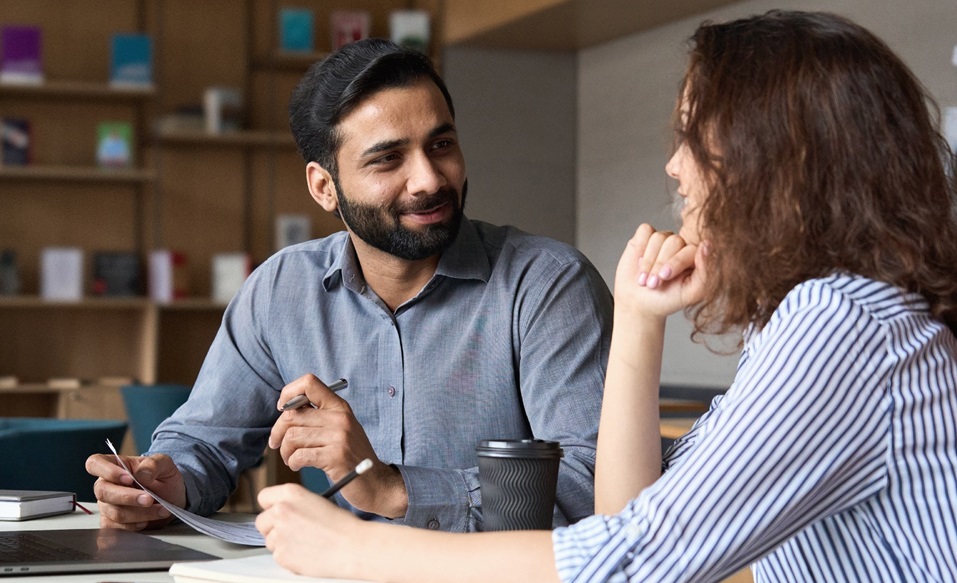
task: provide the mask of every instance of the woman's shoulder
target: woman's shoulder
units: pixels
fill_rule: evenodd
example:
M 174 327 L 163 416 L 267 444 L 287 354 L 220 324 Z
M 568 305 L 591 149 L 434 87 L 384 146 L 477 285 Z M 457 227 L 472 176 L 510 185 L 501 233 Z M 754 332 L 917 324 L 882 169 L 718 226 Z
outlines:
M 818 316 L 826 313 L 851 315 L 848 312 L 855 312 L 862 316 L 866 316 L 882 323 L 901 317 L 906 317 L 916 314 L 926 315 L 929 307 L 925 299 L 918 294 L 907 292 L 889 283 L 850 273 L 835 273 L 827 276 L 807 280 L 795 286 L 786 296 L 776 312 L 783 316 L 791 315 L 797 312 L 816 312 Z

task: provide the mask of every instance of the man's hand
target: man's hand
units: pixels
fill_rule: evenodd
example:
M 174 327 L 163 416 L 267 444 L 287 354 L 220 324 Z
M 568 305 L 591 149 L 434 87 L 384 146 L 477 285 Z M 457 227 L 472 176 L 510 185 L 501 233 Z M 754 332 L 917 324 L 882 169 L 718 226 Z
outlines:
M 306 395 L 316 408 L 308 406 L 282 413 L 272 429 L 269 439 L 269 448 L 278 449 L 284 461 L 293 471 L 307 466 L 321 468 L 332 481 L 337 481 L 353 470 L 359 462 L 367 458 L 373 461 L 373 467 L 343 489 L 342 494 L 355 508 L 382 516 L 396 518 L 404 516 L 408 507 L 408 495 L 402 478 L 397 469 L 380 462 L 364 430 L 355 417 L 348 403 L 331 391 L 315 375 L 307 374 L 286 385 L 281 392 L 277 407 L 281 410 L 282 405 L 297 395 Z
M 86 471 L 98 478 L 94 485 L 94 490 L 99 506 L 101 527 L 134 530 L 163 526 L 172 519 L 170 513 L 134 483 L 133 479 L 116 462 L 112 455 L 96 454 L 89 457 L 86 462 Z M 182 508 L 186 505 L 185 484 L 182 475 L 171 458 L 162 454 L 155 454 L 151 456 L 121 457 L 141 484 L 165 500 Z

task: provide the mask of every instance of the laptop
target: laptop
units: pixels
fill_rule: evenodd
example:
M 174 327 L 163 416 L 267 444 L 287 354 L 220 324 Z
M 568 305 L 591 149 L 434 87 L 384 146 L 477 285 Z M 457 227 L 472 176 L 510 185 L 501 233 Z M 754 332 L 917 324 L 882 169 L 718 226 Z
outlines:
M 0 577 L 39 574 L 155 570 L 166 570 L 175 562 L 213 560 L 221 558 L 161 540 L 141 533 L 117 529 L 24 530 L 0 532 Z

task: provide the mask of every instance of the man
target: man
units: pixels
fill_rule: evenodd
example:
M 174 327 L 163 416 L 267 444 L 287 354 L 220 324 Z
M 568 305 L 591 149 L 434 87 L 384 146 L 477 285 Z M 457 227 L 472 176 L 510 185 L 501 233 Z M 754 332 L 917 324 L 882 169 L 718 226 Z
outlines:
M 560 441 L 564 452 L 557 493 L 556 524 L 570 523 L 592 513 L 594 453 L 611 318 L 611 297 L 597 272 L 582 255 L 565 244 L 464 218 L 466 173 L 448 90 L 423 55 L 374 38 L 349 45 L 312 67 L 291 96 L 290 124 L 305 161 L 308 190 L 320 206 L 342 218 L 348 231 L 282 250 L 256 269 L 230 304 L 188 402 L 156 430 L 150 456 L 130 460 L 143 484 L 178 505 L 205 514 L 218 509 L 235 486 L 238 473 L 258 462 L 265 446 L 277 448 L 290 468 L 318 467 L 336 481 L 367 457 L 374 467 L 341 491 L 336 502 L 365 517 L 457 532 L 480 529 L 482 515 L 474 446 L 488 438 L 534 438 Z M 138 529 L 164 523 L 169 514 L 134 488 L 109 457 L 92 456 L 86 466 L 96 476 L 103 525 Z M 279 405 L 303 393 L 315 406 L 280 413 Z M 343 377 L 349 387 L 334 394 L 325 383 Z

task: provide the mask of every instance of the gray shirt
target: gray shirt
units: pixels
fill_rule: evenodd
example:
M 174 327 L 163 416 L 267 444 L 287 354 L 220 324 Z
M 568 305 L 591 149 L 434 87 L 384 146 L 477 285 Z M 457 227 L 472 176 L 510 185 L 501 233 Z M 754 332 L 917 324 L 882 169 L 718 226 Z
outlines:
M 286 248 L 268 259 L 249 277 L 228 308 L 187 403 L 157 429 L 151 451 L 169 454 L 184 474 L 190 511 L 208 514 L 219 509 L 235 486 L 239 473 L 260 461 L 270 429 L 279 416 L 276 405 L 282 386 L 309 372 L 328 382 L 344 376 L 350 385 L 338 394 L 348 401 L 381 461 L 398 467 L 410 496 L 407 514 L 396 523 L 454 531 L 480 530 L 481 505 L 475 448 L 481 439 L 533 438 L 559 441 L 564 450 L 557 491 L 556 525 L 575 521 L 593 513 L 593 478 L 600 403 L 612 321 L 612 300 L 606 285 L 586 258 L 569 245 L 508 228 L 464 219 L 457 241 L 443 253 L 434 276 L 420 292 L 392 313 L 365 283 L 351 243 L 346 232 Z M 338 495 L 340 506 L 350 506 Z

